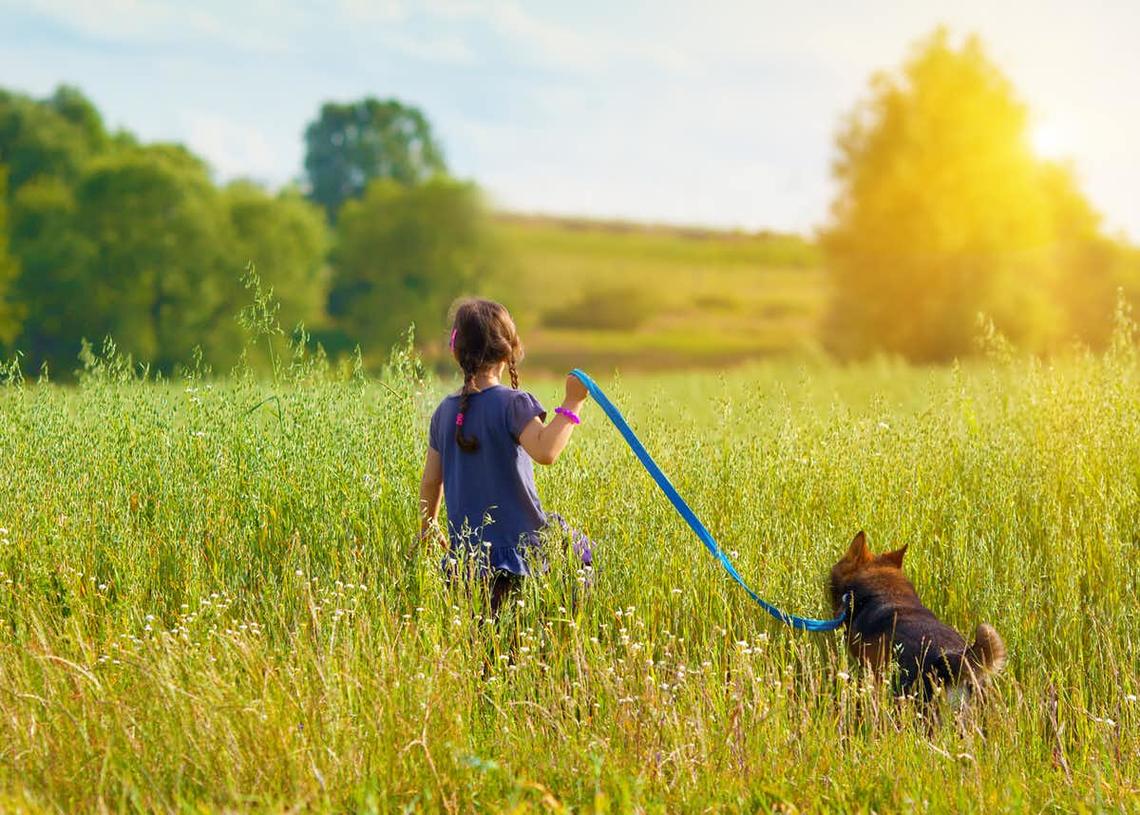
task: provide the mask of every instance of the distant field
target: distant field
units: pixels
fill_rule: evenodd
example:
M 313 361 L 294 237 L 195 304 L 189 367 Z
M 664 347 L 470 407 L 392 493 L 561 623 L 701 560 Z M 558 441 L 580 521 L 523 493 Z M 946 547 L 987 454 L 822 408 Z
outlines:
M 676 366 L 718 366 L 812 347 L 824 297 L 824 283 L 816 247 L 800 237 L 770 233 L 748 234 L 577 220 L 502 215 L 497 219 L 508 263 L 503 279 L 494 284 L 492 293 L 511 307 L 528 346 L 528 365 L 532 370 L 594 364 L 623 370 L 668 368 Z

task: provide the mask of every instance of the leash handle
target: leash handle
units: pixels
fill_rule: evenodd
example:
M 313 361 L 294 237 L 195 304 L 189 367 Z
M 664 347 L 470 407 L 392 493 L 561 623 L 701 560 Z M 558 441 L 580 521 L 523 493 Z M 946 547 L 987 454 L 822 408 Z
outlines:
M 741 586 L 754 601 L 777 620 L 798 630 L 821 632 L 837 630 L 847 617 L 849 603 L 845 596 L 843 610 L 837 617 L 825 620 L 799 617 L 785 612 L 762 599 L 749 587 L 713 537 L 656 463 L 622 415 L 592 378 L 582 370 L 576 368 L 570 373 L 578 378 L 628 444 L 635 455 L 677 511 L 704 545 L 734 581 Z

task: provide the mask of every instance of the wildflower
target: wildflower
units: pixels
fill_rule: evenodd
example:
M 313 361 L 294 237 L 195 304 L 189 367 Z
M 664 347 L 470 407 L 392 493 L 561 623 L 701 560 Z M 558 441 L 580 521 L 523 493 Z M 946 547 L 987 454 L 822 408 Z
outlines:
M 850 680 L 850 676 L 847 672 L 841 671 L 837 675 L 841 681 L 846 682 Z
M 303 577 L 304 575 L 303 570 L 299 569 L 295 570 L 295 575 L 298 577 Z
M 683 593 L 683 590 L 679 588 L 672 588 L 671 593 L 675 595 L 679 595 Z
M 521 608 L 525 606 L 525 603 L 523 599 L 519 599 L 515 602 L 517 602 L 517 606 Z
M 1135 703 L 1138 699 L 1137 695 L 1133 694 L 1128 694 L 1124 697 L 1126 702 L 1131 703 Z

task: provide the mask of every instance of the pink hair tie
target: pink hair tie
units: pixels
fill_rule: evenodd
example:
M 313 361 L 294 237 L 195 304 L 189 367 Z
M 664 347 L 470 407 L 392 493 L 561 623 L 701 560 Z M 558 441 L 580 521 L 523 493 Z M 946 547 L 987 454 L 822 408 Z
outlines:
M 456 427 L 462 427 L 464 422 L 464 414 L 461 412 L 457 414 L 456 421 Z
M 566 417 L 572 424 L 577 425 L 581 423 L 581 421 L 577 414 L 566 408 L 560 406 L 555 408 L 555 413 Z
M 457 329 L 453 328 L 450 335 L 449 350 L 454 351 L 455 346 L 455 342 L 457 331 Z

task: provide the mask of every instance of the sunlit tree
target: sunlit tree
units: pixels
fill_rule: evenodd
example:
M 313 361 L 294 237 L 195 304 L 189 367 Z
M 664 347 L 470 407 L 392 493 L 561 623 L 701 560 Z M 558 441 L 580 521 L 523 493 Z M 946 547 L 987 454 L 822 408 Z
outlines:
M 1064 261 L 1058 256 L 1060 221 L 1068 221 L 1072 230 L 1092 232 L 1080 193 L 1054 168 L 1035 157 L 1029 146 L 1027 111 L 1008 80 L 989 58 L 976 36 L 955 47 L 942 29 L 920 44 L 898 74 L 874 76 L 869 95 L 847 119 L 838 138 L 838 157 L 833 168 L 840 187 L 829 224 L 822 236 L 834 295 L 825 328 L 826 343 L 840 356 L 859 356 L 879 349 L 922 361 L 947 359 L 972 351 L 977 314 L 984 311 L 1005 335 L 1030 348 L 1045 348 L 1069 330 L 1064 306 L 1057 298 Z

